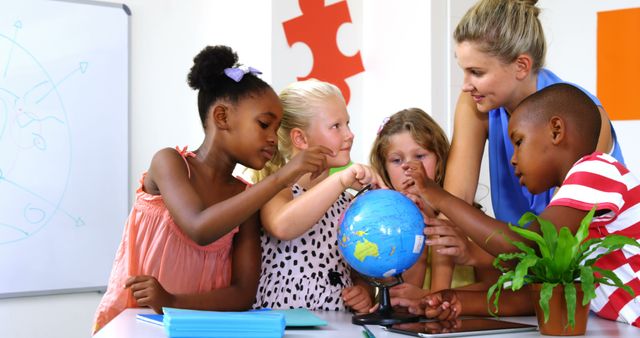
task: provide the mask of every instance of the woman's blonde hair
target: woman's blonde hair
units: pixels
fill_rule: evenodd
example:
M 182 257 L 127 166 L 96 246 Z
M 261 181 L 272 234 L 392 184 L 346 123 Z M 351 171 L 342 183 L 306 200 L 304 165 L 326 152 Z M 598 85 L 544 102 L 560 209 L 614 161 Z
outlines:
M 276 171 L 292 158 L 293 148 L 290 136 L 292 129 L 297 128 L 306 131 L 315 112 L 314 106 L 321 102 L 331 98 L 335 98 L 345 102 L 341 92 L 338 87 L 330 83 L 313 79 L 309 80 L 294 82 L 280 92 L 279 97 L 284 111 L 280 126 L 278 130 L 278 150 L 272 160 L 268 162 L 262 170 L 253 172 L 253 178 L 254 182 L 258 182 Z
M 439 125 L 425 112 L 418 108 L 408 108 L 400 111 L 392 115 L 384 124 L 379 131 L 372 148 L 370 155 L 370 163 L 373 169 L 378 172 L 387 186 L 392 187 L 389 175 L 385 165 L 390 144 L 389 140 L 391 136 L 404 132 L 409 132 L 413 140 L 423 148 L 432 152 L 436 155 L 437 159 L 434 181 L 442 186 L 444 182 L 444 178 L 450 146 L 447 136 Z
M 468 10 L 457 26 L 453 35 L 456 42 L 461 43 L 465 41 L 477 43 L 481 51 L 497 57 L 504 63 L 511 63 L 521 54 L 529 54 L 533 60 L 532 70 L 535 74 L 543 67 L 545 62 L 546 46 L 543 29 L 538 17 L 540 10 L 536 5 L 537 0 L 481 0 Z

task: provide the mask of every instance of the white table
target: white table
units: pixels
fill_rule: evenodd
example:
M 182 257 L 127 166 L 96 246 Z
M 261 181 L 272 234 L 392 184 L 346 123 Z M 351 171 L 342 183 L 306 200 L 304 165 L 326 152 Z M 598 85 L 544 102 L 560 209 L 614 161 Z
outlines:
M 166 338 L 167 336 L 161 326 L 143 322 L 135 319 L 138 313 L 153 313 L 151 309 L 143 308 L 125 310 L 96 334 L 94 338 Z M 317 315 L 327 321 L 328 325 L 320 327 L 305 329 L 286 329 L 284 337 L 291 338 L 326 337 L 339 338 L 363 338 L 363 328 L 351 323 L 352 314 L 346 312 L 324 311 L 315 311 Z M 606 320 L 591 315 L 588 322 L 586 337 L 640 337 L 640 329 L 629 325 Z M 382 327 L 370 326 L 376 338 L 408 338 L 409 336 L 385 331 Z M 501 338 L 515 338 L 538 337 L 541 335 L 537 331 L 495 335 Z M 504 320 L 530 324 L 536 324 L 536 317 L 505 317 Z

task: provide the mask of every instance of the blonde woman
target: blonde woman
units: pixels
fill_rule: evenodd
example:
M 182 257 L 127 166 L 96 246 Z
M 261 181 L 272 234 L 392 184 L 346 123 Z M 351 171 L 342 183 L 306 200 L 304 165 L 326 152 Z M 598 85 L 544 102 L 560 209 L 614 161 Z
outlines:
M 454 121 L 454 130 L 444 186 L 446 190 L 470 203 L 475 197 L 484 147 L 487 140 L 489 149 L 491 196 L 496 219 L 516 224 L 523 212 L 532 211 L 538 214 L 548 205 L 553 194 L 553 189 L 539 194 L 531 194 L 520 183 L 511 164 L 513 151 L 507 131 L 507 125 L 511 114 L 522 100 L 543 88 L 564 81 L 544 67 L 546 47 L 542 26 L 538 18 L 540 10 L 536 5 L 537 0 L 481 0 L 468 10 L 455 29 L 454 36 L 457 61 L 464 73 L 464 83 L 456 107 Z M 624 164 L 622 153 L 608 116 L 597 97 L 580 88 L 597 104 L 601 114 L 602 124 L 597 150 L 609 154 Z

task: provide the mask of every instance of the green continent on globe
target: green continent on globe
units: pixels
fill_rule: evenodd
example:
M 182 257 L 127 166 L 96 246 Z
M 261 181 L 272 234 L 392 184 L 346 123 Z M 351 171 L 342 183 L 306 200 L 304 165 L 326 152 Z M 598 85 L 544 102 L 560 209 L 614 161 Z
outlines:
M 362 241 L 357 241 L 355 246 L 354 255 L 358 260 L 362 262 L 367 256 L 377 257 L 379 256 L 378 245 L 365 239 Z

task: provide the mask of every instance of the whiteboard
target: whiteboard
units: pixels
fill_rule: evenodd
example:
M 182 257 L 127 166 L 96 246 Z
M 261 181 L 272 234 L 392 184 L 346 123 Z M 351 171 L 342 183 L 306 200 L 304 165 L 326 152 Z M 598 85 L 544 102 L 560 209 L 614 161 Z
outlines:
M 0 297 L 104 289 L 128 213 L 128 78 L 129 12 L 125 5 L 99 3 L 94 1 L 0 0 L 0 274 Z

